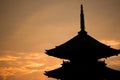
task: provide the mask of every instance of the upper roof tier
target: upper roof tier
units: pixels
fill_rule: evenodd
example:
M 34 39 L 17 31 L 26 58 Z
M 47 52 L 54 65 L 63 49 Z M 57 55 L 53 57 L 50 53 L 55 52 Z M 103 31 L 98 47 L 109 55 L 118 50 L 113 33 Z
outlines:
M 80 32 L 79 34 L 70 40 L 66 42 L 65 43 L 58 46 L 52 49 L 48 50 L 46 50 L 46 54 L 48 54 L 48 55 L 56 57 L 65 59 L 69 59 L 74 58 L 80 56 L 78 57 L 83 57 L 83 56 L 87 57 L 87 56 L 92 58 L 93 57 L 98 59 L 102 58 L 106 58 L 111 56 L 116 55 L 120 53 L 120 50 L 118 50 L 111 48 L 111 47 L 104 44 L 100 42 L 88 35 L 87 34 L 86 32 Z
M 114 49 L 115 48 L 110 48 L 110 46 L 108 46 L 102 43 L 90 36 L 89 36 L 85 30 L 84 19 L 83 8 L 81 4 L 81 13 L 80 15 L 81 19 L 80 17 L 81 23 L 81 31 L 77 34 L 79 35 L 77 35 L 68 41 L 63 44 L 60 45 L 52 49 L 48 50 L 46 50 L 46 54 L 48 54 L 48 55 L 60 58 L 66 59 L 70 59 L 77 58 L 78 56 L 80 57 L 84 57 L 82 56 L 87 57 L 88 55 L 88 57 L 100 59 L 100 58 L 104 58 L 119 54 L 120 52 L 120 50 Z

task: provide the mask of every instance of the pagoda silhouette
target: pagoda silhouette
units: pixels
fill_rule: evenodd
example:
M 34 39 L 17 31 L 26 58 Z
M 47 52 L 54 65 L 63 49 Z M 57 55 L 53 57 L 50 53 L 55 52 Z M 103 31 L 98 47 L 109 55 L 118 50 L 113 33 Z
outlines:
M 58 58 L 70 60 L 68 61 L 63 61 L 63 62 L 59 68 L 49 71 L 45 71 L 45 75 L 52 78 L 56 78 L 58 80 L 120 80 L 120 71 L 115 70 L 108 67 L 106 65 L 105 61 L 101 61 L 100 59 L 105 58 L 112 57 L 110 56 L 118 55 L 120 52 L 120 50 L 115 49 L 100 42 L 89 35 L 87 33 L 85 30 L 84 18 L 83 7 L 81 4 L 80 24 L 80 28 L 81 28 L 80 32 L 78 32 L 78 35 L 77 35 L 68 41 L 52 49 L 48 50 L 46 50 L 46 54 L 50 56 L 53 56 Z

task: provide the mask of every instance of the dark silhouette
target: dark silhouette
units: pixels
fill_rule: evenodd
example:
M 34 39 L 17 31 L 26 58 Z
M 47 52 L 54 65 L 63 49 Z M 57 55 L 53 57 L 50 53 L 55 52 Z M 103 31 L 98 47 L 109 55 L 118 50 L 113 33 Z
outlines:
M 92 37 L 88 35 L 86 31 L 85 32 L 84 18 L 83 7 L 81 4 L 81 13 L 80 15 L 81 31 L 77 33 L 79 34 L 77 35 L 70 40 L 66 42 L 65 43 L 60 45 L 55 48 L 48 50 L 46 50 L 46 54 L 48 54 L 48 55 L 64 59 L 68 59 L 70 61 L 63 61 L 62 67 L 59 68 L 54 70 L 48 71 L 45 72 L 45 76 L 46 75 L 49 77 L 55 78 L 59 80 L 120 80 L 120 71 L 114 70 L 110 68 L 106 67 L 106 63 L 103 61 L 99 61 L 99 59 L 104 58 L 106 58 L 114 55 L 118 55 L 120 52 L 120 50 L 114 49 L 109 46 L 106 45 L 98 41 Z

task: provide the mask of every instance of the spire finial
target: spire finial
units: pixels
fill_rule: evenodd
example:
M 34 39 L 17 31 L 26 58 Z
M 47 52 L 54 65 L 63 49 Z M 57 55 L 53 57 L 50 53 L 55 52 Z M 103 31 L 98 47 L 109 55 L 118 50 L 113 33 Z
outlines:
M 81 3 L 81 8 L 80 21 L 81 27 L 81 31 L 84 31 L 85 30 L 84 19 L 83 6 Z

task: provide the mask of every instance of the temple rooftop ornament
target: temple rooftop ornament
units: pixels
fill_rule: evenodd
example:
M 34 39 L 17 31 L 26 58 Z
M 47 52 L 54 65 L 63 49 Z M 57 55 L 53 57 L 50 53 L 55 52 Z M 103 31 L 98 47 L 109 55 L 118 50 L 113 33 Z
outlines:
M 85 28 L 84 19 L 83 6 L 81 4 L 81 14 L 80 15 L 81 19 L 80 17 L 81 21 L 80 19 L 81 23 L 80 21 L 81 25 L 81 31 L 85 31 Z

